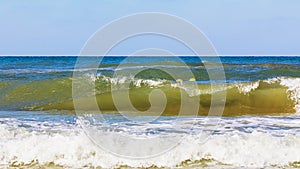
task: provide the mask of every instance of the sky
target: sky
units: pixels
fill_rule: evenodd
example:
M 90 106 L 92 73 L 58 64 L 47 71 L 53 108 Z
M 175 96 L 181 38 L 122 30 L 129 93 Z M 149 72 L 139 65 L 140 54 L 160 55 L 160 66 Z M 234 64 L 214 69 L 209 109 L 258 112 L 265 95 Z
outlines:
M 300 11 L 300 0 L 159 0 L 91 0 L 87 1 L 83 0 L 45 0 L 41 1 L 35 0 L 0 0 L 0 55 L 78 55 L 80 51 L 90 36 L 102 27 L 114 20 L 124 16 L 136 13 L 151 12 L 161 12 L 181 17 L 193 24 L 207 36 L 214 46 L 219 55 L 300 55 Z M 164 48 L 177 54 L 186 55 L 191 54 L 177 42 L 172 42 L 168 39 L 144 36 L 134 39 L 118 46 L 111 54 L 121 55 L 125 55 L 144 48 Z

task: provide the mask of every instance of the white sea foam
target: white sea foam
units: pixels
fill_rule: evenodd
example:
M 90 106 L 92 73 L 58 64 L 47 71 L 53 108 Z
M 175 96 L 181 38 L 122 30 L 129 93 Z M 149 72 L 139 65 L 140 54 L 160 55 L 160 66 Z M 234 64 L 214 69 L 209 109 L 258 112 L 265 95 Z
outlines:
M 176 147 L 170 151 L 162 155 L 146 159 L 131 159 L 115 156 L 105 151 L 98 147 L 84 134 L 83 130 L 76 125 L 73 128 L 67 127 L 63 124 L 59 126 L 59 131 L 49 132 L 29 130 L 25 128 L 15 126 L 25 122 L 14 120 L 10 120 L 0 124 L 0 165 L 19 164 L 23 163 L 28 164 L 33 161 L 37 161 L 41 164 L 45 164 L 50 162 L 67 167 L 100 166 L 104 168 L 110 168 L 123 165 L 134 167 L 148 167 L 152 166 L 165 167 L 174 167 L 187 160 L 194 161 L 205 159 L 211 159 L 221 163 L 238 167 L 263 167 L 275 165 L 280 166 L 285 166 L 293 162 L 300 161 L 300 148 L 299 123 L 300 118 L 272 118 L 242 117 L 244 118 L 226 119 L 222 119 L 219 126 L 209 138 L 203 144 L 199 133 L 194 133 L 186 136 L 184 140 Z M 182 121 L 182 128 L 187 128 L 192 124 L 189 118 Z M 195 130 L 203 128 L 203 119 L 198 119 L 196 123 Z M 170 126 L 162 124 L 157 124 L 157 128 L 164 128 Z M 280 129 L 276 130 L 276 127 L 290 127 L 286 130 Z M 37 127 L 45 125 L 44 123 L 32 124 Z M 155 128 L 152 123 L 150 126 L 145 125 L 144 128 Z M 134 149 L 140 145 L 134 145 L 131 149 Z M 126 130 L 130 130 L 130 126 L 126 126 Z M 167 120 L 160 122 L 167 123 Z M 26 122 L 29 124 L 34 122 Z
M 168 82 L 167 80 L 163 80 L 157 79 L 158 80 L 145 79 L 141 79 L 135 78 L 132 76 L 126 76 L 114 77 L 110 77 L 104 76 L 100 74 L 96 75 L 97 76 L 89 74 L 88 77 L 94 82 L 98 80 L 106 81 L 108 83 L 114 85 L 121 85 L 125 83 L 131 83 L 136 87 L 140 87 L 144 85 L 148 86 L 149 87 L 159 87 Z
M 239 92 L 242 93 L 246 94 L 258 88 L 259 86 L 259 81 L 255 81 L 257 82 L 245 83 L 246 84 L 240 83 L 236 83 L 234 86 L 238 88 Z
M 157 79 L 157 81 L 153 80 L 149 80 L 145 79 L 147 80 L 141 79 L 139 79 L 134 82 L 135 86 L 140 87 L 143 85 L 141 84 L 146 84 L 151 87 L 156 87 L 160 86 L 167 81 L 163 80 L 158 81 Z

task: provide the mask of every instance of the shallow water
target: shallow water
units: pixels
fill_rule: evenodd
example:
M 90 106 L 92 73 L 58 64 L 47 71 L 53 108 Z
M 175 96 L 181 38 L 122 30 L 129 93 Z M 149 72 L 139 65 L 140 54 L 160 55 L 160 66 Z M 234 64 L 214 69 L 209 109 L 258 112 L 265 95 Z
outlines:
M 105 125 L 97 124 L 100 130 L 131 135 L 137 135 L 144 138 L 150 138 L 157 135 L 170 135 L 175 134 L 184 136 L 184 139 L 175 147 L 166 153 L 159 156 L 155 156 L 151 158 L 137 160 L 115 156 L 96 146 L 85 134 L 78 122 L 78 117 L 71 115 L 61 115 L 58 113 L 37 111 L 25 112 L 12 112 L 2 111 L 3 118 L 0 119 L 0 155 L 1 161 L 0 165 L 10 165 L 21 166 L 27 164 L 36 163 L 40 165 L 53 163 L 59 166 L 69 167 L 88 166 L 99 166 L 107 168 L 124 165 L 134 167 L 149 167 L 153 166 L 162 167 L 206 166 L 223 168 L 246 167 L 290 167 L 297 166 L 300 156 L 299 152 L 300 150 L 300 118 L 297 116 L 275 117 L 257 117 L 249 116 L 230 118 L 221 118 L 218 124 L 211 123 L 204 117 L 193 118 L 187 117 L 174 118 L 168 116 L 162 117 L 154 122 L 150 123 L 138 123 L 130 121 L 119 115 L 106 114 L 104 118 L 112 120 L 109 126 Z M 204 132 L 210 135 L 204 142 L 201 138 Z M 173 124 L 176 119 L 177 124 L 175 129 Z

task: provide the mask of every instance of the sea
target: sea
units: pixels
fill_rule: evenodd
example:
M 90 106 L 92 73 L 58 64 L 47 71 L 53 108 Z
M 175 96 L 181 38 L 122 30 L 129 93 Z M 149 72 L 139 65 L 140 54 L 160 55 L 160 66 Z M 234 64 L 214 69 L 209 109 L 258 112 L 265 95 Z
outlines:
M 217 58 L 189 56 L 172 57 L 168 56 L 142 56 L 138 57 L 114 56 L 97 57 L 89 56 L 0 56 L 0 168 L 300 168 L 300 56 L 222 56 Z M 215 64 L 214 59 L 220 61 Z

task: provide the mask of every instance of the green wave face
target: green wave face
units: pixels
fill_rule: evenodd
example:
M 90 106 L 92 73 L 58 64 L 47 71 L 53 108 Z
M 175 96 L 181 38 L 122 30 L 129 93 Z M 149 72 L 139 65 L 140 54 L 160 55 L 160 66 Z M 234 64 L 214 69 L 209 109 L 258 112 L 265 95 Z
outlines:
M 223 115 L 228 116 L 253 115 L 279 115 L 300 112 L 299 80 L 300 68 L 300 57 L 220 57 L 226 76 L 226 84 L 216 89 L 211 89 L 209 84 L 219 82 L 210 82 L 205 65 L 217 65 L 204 58 L 192 57 L 181 57 L 182 63 L 171 57 L 136 57 L 123 62 L 126 57 L 106 57 L 96 70 L 96 76 L 89 66 L 99 59 L 95 57 L 87 57 L 82 67 L 74 69 L 77 57 L 2 57 L 0 64 L 0 110 L 74 110 L 73 100 L 82 102 L 78 108 L 88 111 L 93 111 L 91 99 L 96 97 L 98 107 L 105 113 L 120 111 L 143 114 L 151 113 L 150 111 L 162 109 L 162 115 L 177 115 L 182 108 L 182 103 L 191 102 L 191 106 L 183 110 L 185 115 L 190 115 L 197 107 L 197 115 L 208 115 L 212 104 L 212 93 L 226 91 L 226 100 Z M 73 98 L 72 91 L 73 72 L 79 72 L 81 78 L 86 79 L 86 83 L 79 84 L 79 88 L 82 93 Z M 161 90 L 166 96 L 153 99 L 161 101 L 161 104 L 151 105 L 149 99 L 153 90 Z M 214 100 L 214 108 L 209 115 L 221 114 L 223 100 Z M 118 95 L 121 102 L 118 107 L 113 101 L 112 94 Z M 126 102 L 127 94 L 122 95 L 123 90 L 129 90 L 130 104 Z M 198 89 L 185 88 L 195 81 Z M 87 90 L 92 84 L 96 84 L 92 91 Z M 132 77 L 131 72 L 141 71 Z M 172 72 L 176 77 L 171 76 L 168 71 Z M 114 76 L 117 74 L 125 76 Z M 134 108 L 130 107 L 131 103 Z
M 283 82 L 277 81 L 272 83 L 264 81 L 251 82 L 227 84 L 222 88 L 214 91 L 222 90 L 226 90 L 226 99 L 223 116 L 260 115 L 280 115 L 294 113 L 296 112 L 295 107 L 298 101 L 292 98 L 293 92 L 288 87 L 281 84 Z M 0 82 L 1 96 L 0 109 L 27 110 L 74 110 L 72 94 L 72 78 L 61 78 L 62 79 L 36 81 L 18 84 L 19 83 Z M 213 92 L 209 84 L 198 84 L 198 89 L 193 91 L 184 89 L 176 82 L 164 80 L 156 81 L 152 81 L 134 78 L 136 79 L 127 79 L 131 82 L 129 88 L 129 97 L 131 102 L 135 109 L 139 111 L 140 115 L 152 115 L 147 111 L 151 106 L 149 99 L 150 93 L 154 90 L 160 89 L 166 95 L 166 105 L 161 115 L 178 115 L 181 108 L 181 103 L 187 101 L 182 99 L 187 99 L 195 105 L 198 105 L 197 114 L 203 116 L 207 116 L 211 105 L 211 97 Z M 121 99 L 126 99 L 127 95 L 122 94 L 123 90 L 111 90 L 112 85 L 122 85 L 122 83 L 118 83 L 118 79 L 109 78 L 102 76 L 94 81 L 96 88 L 96 98 L 99 109 L 104 113 L 113 113 L 117 111 L 129 112 L 133 112 L 129 106 L 123 105 L 117 109 L 112 97 L 112 91 Z M 86 94 L 75 99 L 80 103 L 79 109 L 86 111 L 97 111 L 92 109 L 92 104 L 89 99 L 93 98 L 93 93 L 86 91 Z M 195 107 L 191 106 L 190 108 L 185 108 L 183 115 L 192 115 Z M 216 104 L 222 105 L 222 101 L 215 100 Z M 84 86 L 81 87 L 83 92 L 85 90 Z M 153 105 L 159 107 L 164 105 Z M 223 112 L 212 112 L 218 114 Z
M 46 104 L 52 104 L 66 101 L 72 99 L 72 83 L 71 79 L 67 78 L 66 79 L 46 80 L 40 81 L 36 81 L 25 83 L 14 83 L 0 82 L 1 93 L 0 98 L 0 109 L 5 110 L 27 110 L 33 107 L 40 106 Z

